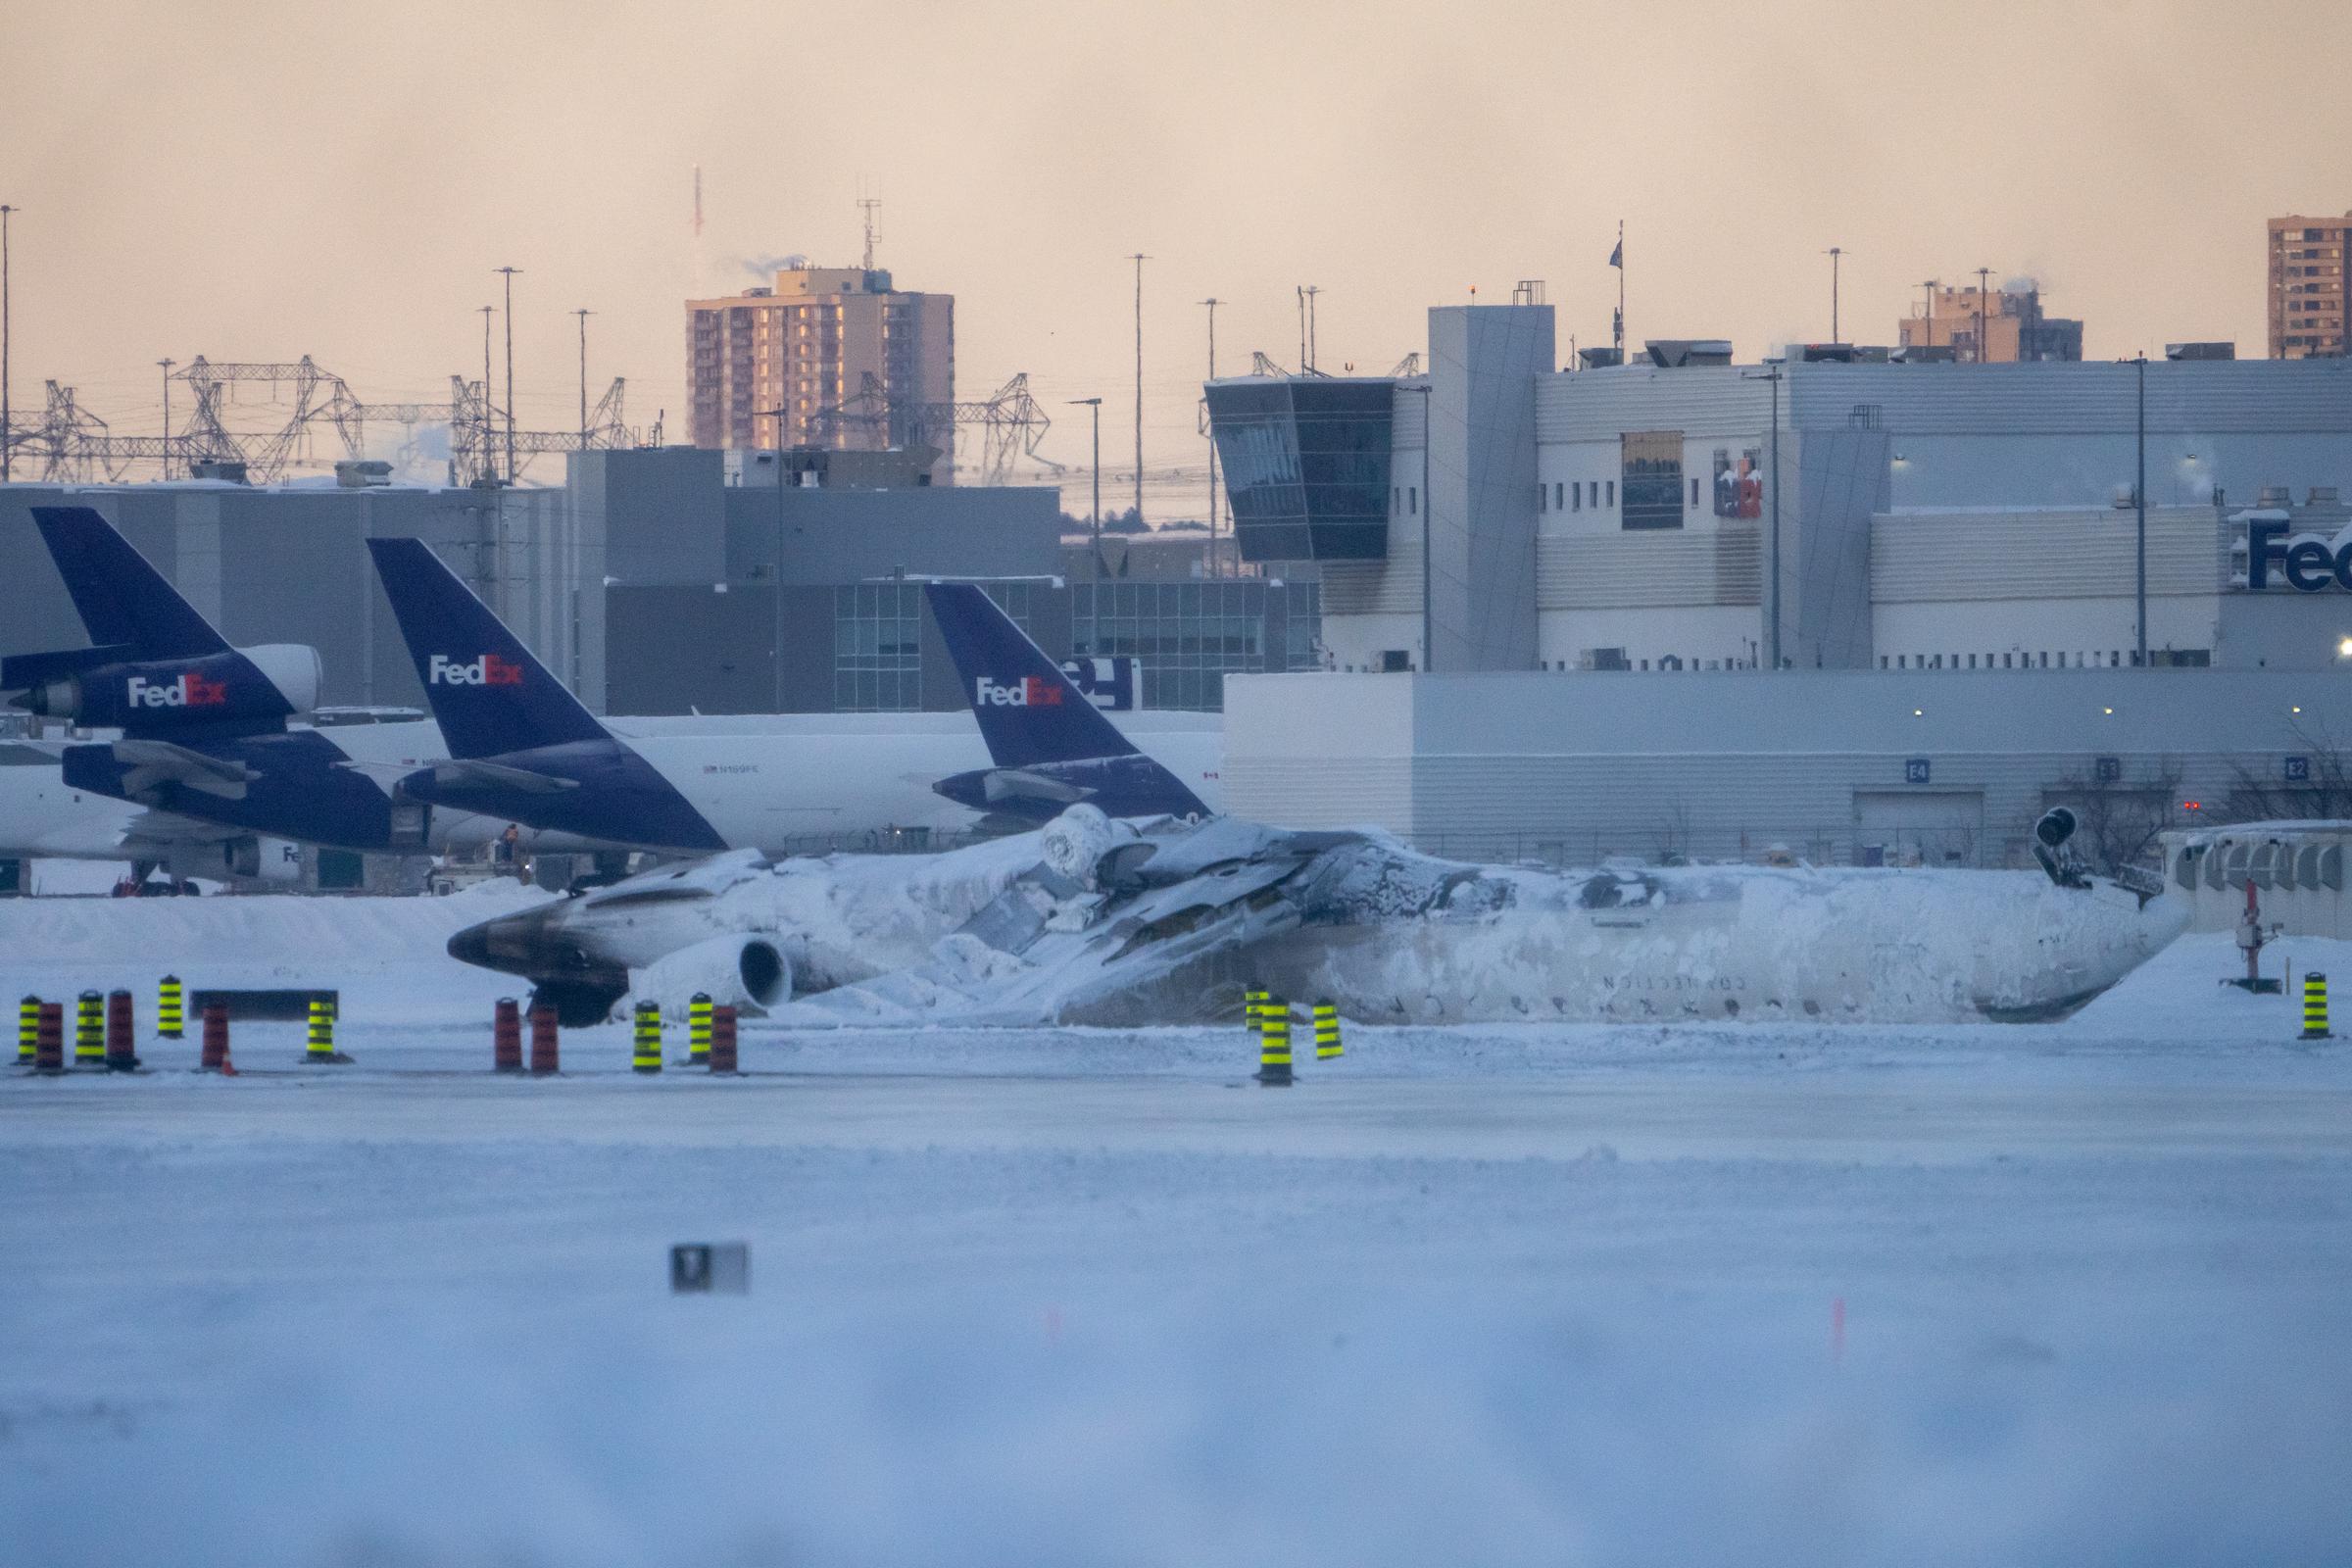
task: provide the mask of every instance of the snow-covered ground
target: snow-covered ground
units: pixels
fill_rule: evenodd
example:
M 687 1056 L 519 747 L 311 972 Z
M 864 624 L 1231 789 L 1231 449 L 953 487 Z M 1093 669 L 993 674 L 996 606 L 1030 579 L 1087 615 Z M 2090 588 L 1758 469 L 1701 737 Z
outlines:
M 2227 991 L 2228 938 L 2189 937 L 2065 1024 L 1877 1030 L 1739 1026 L 1350 1030 L 1348 1054 L 1285 1092 L 1240 1087 L 1250 1062 L 1239 1030 L 745 1033 L 746 1078 L 632 1077 L 622 1028 L 568 1032 L 559 1081 L 489 1075 L 488 1009 L 513 983 L 439 956 L 450 931 L 532 896 L 490 887 L 447 900 L 18 901 L 0 906 L 0 998 L 135 984 L 143 1023 L 164 968 L 195 985 L 340 984 L 348 1068 L 304 1069 L 296 1025 L 238 1025 L 233 1080 L 190 1074 L 196 1042 L 142 1044 L 152 1074 L 0 1080 L 0 1561 L 420 1564 L 2322 1561 L 2352 1536 L 2352 1044 L 2298 1045 L 2296 1001 Z M 671 1298 L 665 1249 L 693 1239 L 751 1243 L 748 1298 Z M 2302 942 L 2280 961 L 2352 978 L 2352 945 Z

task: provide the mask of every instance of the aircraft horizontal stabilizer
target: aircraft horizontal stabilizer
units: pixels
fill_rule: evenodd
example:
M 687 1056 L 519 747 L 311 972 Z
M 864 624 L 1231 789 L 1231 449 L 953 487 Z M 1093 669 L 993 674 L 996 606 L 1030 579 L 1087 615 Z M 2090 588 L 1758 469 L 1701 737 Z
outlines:
M 130 644 L 114 644 L 97 647 L 15 655 L 0 660 L 0 690 L 24 690 L 133 658 L 137 650 Z
M 1013 768 L 988 770 L 983 781 L 984 797 L 991 804 L 1008 800 L 1026 800 L 1052 802 L 1066 805 L 1078 803 L 1097 793 L 1094 789 L 1069 783 L 1035 771 Z
M 577 780 L 478 760 L 450 760 L 431 764 L 431 772 L 436 786 L 445 787 L 469 785 L 502 787 L 532 795 L 549 795 L 579 788 Z

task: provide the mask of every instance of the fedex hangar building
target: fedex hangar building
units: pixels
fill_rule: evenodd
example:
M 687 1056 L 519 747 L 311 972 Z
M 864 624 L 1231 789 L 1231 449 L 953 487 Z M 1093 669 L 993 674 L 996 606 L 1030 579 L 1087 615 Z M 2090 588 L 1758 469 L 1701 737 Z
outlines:
M 2033 822 L 2049 804 L 2088 799 L 2111 844 L 2256 804 L 2282 816 L 2352 808 L 2339 790 L 2352 729 L 2352 362 L 2197 358 L 2137 363 L 1901 364 L 1840 350 L 1740 366 L 1719 342 L 1657 344 L 1635 365 L 1561 371 L 1548 307 L 1433 308 L 1424 376 L 1400 379 L 1250 376 L 1205 388 L 1245 561 L 1313 560 L 1321 576 L 1320 673 L 1238 677 L 1227 684 L 1227 778 L 1233 809 L 1303 826 L 1381 823 L 1444 854 L 1579 860 L 1611 855 L 1802 858 L 1841 863 L 2023 863 Z M 2136 654 L 2143 547 L 2148 657 Z

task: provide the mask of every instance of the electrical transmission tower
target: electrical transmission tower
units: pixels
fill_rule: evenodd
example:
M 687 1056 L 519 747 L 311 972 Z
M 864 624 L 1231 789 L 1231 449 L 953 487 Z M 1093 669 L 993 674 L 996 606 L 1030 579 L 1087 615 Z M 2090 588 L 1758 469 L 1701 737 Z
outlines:
M 367 403 L 356 396 L 346 382 L 306 356 L 295 362 L 211 362 L 199 356 L 168 379 L 187 386 L 193 408 L 180 434 L 164 437 L 117 435 L 103 418 L 79 405 L 74 388 L 50 380 L 44 409 L 37 419 L 18 415 L 11 433 L 14 452 L 39 464 L 43 482 L 119 481 L 132 463 L 155 462 L 185 474 L 197 463 L 242 464 L 251 483 L 271 484 L 311 454 L 313 432 L 321 424 L 331 428 L 347 458 L 364 455 L 367 423 L 415 425 L 447 421 L 451 445 L 450 483 L 473 482 L 507 438 L 482 383 L 452 375 L 448 403 Z M 624 421 L 624 378 L 615 378 L 578 430 L 514 432 L 517 456 L 635 446 L 636 434 Z M 224 412 L 238 385 L 260 384 L 291 390 L 291 410 L 284 423 L 270 432 L 232 431 Z
M 958 471 L 974 473 L 982 486 L 1009 483 L 1015 462 L 1025 457 L 1054 466 L 1036 452 L 1052 421 L 1028 388 L 1026 372 L 1017 373 L 986 400 L 943 401 L 894 399 L 878 375 L 863 371 L 859 391 L 840 404 L 817 410 L 810 420 L 819 442 L 838 446 L 850 431 L 862 432 L 866 444 L 901 448 L 923 443 L 953 456 L 958 437 L 976 429 L 981 448 L 976 462 L 956 462 Z

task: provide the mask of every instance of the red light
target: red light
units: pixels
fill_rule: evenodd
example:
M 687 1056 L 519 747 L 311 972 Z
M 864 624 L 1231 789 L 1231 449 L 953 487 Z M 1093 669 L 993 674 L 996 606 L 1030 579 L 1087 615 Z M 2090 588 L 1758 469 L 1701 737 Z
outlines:
M 2195 811 L 2201 809 L 2201 803 L 2194 801 L 2188 801 L 2183 803 L 2183 809 L 2191 811 Z

